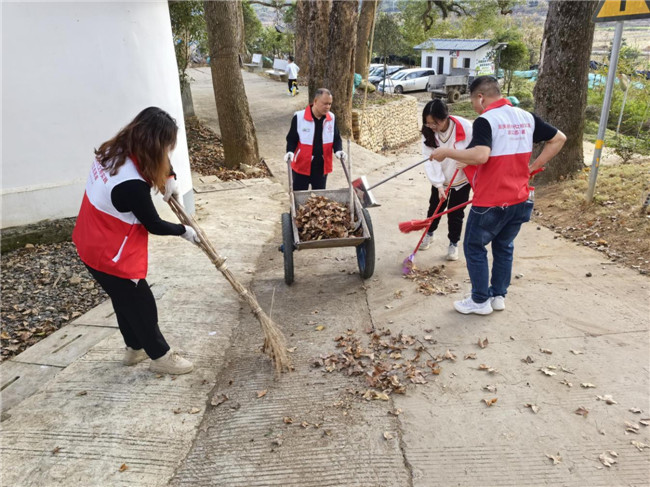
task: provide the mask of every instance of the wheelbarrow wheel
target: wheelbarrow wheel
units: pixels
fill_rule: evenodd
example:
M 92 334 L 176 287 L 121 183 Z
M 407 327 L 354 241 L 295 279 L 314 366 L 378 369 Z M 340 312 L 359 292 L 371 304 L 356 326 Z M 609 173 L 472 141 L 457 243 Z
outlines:
M 291 215 L 288 213 L 283 213 L 281 218 L 282 218 L 283 251 L 284 261 L 284 279 L 286 284 L 291 285 L 294 280 L 293 250 L 294 252 L 293 232 L 291 219 Z
M 369 232 L 370 238 L 366 240 L 356 247 L 357 258 L 361 279 L 368 279 L 373 275 L 375 266 L 375 246 L 373 229 L 371 219 L 368 211 L 364 207 L 363 212 L 363 216 L 366 222 Z

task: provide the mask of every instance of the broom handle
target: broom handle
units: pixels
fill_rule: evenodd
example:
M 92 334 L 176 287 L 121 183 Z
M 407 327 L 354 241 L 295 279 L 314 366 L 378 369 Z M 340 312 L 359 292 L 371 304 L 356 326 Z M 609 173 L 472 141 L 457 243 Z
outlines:
M 181 205 L 173 195 L 169 200 L 169 204 L 172 210 L 183 224 L 191 226 L 196 232 L 201 243 L 200 247 L 220 271 L 224 272 L 223 265 L 226 259 L 220 256 L 194 218 L 186 212 L 182 205 Z
M 349 203 L 350 221 L 353 225 L 354 221 L 354 202 L 353 197 L 354 191 L 352 181 L 351 155 L 350 154 L 350 140 L 348 137 L 347 142 L 347 147 L 348 169 L 348 173 L 345 174 L 348 175 L 349 189 Z
M 191 226 L 196 232 L 199 239 L 199 246 L 242 299 L 246 301 L 254 315 L 262 327 L 265 337 L 263 350 L 271 357 L 275 364 L 275 371 L 278 376 L 284 369 L 291 370 L 291 361 L 286 352 L 286 339 L 275 323 L 271 319 L 262 309 L 253 293 L 239 282 L 225 264 L 226 259 L 218 253 L 194 218 L 188 214 L 173 195 L 168 202 L 172 210 L 183 224 Z
M 444 199 L 439 198 L 439 202 L 432 216 L 427 219 L 430 224 L 433 220 L 442 215 L 437 215 L 437 211 L 438 212 L 444 200 Z M 416 254 L 419 249 L 424 238 L 428 231 L 429 225 L 427 225 L 424 230 L 416 247 L 412 255 Z M 457 175 L 459 170 L 456 169 L 451 178 L 448 186 L 445 192 L 445 199 L 446 199 L 453 183 Z

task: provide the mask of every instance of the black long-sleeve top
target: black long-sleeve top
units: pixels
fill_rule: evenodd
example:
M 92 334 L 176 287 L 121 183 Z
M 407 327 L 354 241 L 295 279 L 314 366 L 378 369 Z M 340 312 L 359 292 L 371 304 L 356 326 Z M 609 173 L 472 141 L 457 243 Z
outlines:
M 318 176 L 322 176 L 324 172 L 323 145 L 322 143 L 323 123 L 326 117 L 325 115 L 319 119 L 316 118 L 312 109 L 311 113 L 315 124 L 313 145 L 312 150 L 312 156 L 311 175 Z M 290 130 L 286 137 L 287 144 L 286 147 L 286 152 L 295 152 L 299 142 L 299 137 L 297 129 L 297 115 L 293 115 Z M 333 147 L 334 154 L 342 149 L 342 140 L 335 120 Z
M 142 223 L 149 233 L 157 235 L 175 235 L 180 236 L 186 232 L 184 225 L 172 223 L 161 219 L 155 208 L 151 197 L 150 186 L 145 182 L 141 180 L 129 180 L 116 185 L 111 192 L 111 199 L 114 206 L 120 212 L 133 212 L 137 219 Z

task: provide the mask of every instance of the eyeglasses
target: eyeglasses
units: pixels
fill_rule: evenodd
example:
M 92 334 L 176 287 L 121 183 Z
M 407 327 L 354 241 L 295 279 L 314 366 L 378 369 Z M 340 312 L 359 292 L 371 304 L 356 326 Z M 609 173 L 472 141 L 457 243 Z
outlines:
M 442 124 L 435 123 L 426 123 L 423 125 L 429 128 L 433 128 L 437 127 Z

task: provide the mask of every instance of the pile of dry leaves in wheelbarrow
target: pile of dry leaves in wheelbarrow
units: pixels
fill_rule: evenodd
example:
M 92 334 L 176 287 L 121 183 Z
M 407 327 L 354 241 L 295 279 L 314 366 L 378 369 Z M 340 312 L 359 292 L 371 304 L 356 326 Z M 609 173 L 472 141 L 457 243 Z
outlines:
M 344 238 L 362 235 L 363 231 L 361 227 L 355 230 L 354 225 L 351 221 L 350 217 L 349 208 L 344 204 L 339 203 L 323 196 L 312 195 L 304 204 L 298 207 L 295 220 L 299 233 L 300 241 L 310 241 L 337 238 Z

